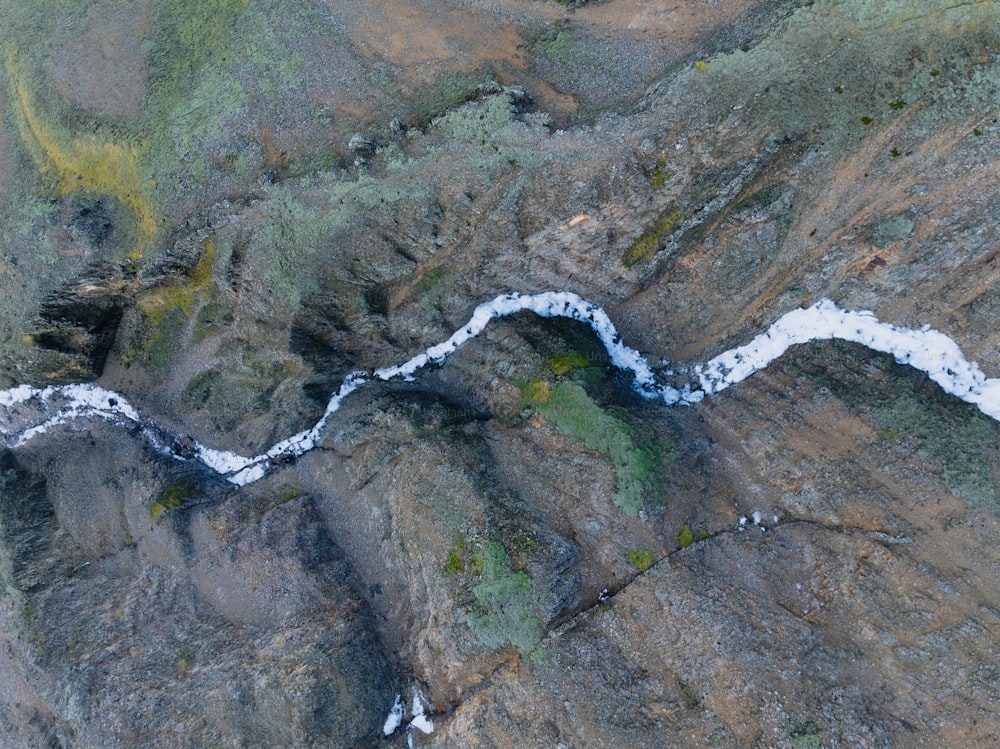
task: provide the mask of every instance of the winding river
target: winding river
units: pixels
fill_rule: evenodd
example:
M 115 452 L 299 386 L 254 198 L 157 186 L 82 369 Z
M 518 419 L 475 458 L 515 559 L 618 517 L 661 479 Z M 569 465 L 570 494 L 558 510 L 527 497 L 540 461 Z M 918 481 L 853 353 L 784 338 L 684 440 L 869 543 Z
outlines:
M 276 443 L 264 453 L 250 457 L 211 448 L 191 439 L 172 435 L 156 422 L 141 415 L 122 395 L 90 383 L 36 388 L 24 385 L 0 391 L 0 444 L 15 448 L 58 426 L 95 418 L 139 430 L 156 449 L 179 460 L 197 460 L 240 487 L 257 481 L 284 463 L 315 448 L 327 423 L 347 396 L 375 380 L 412 379 L 422 367 L 440 364 L 466 342 L 480 334 L 492 320 L 527 310 L 547 318 L 559 317 L 573 319 L 589 325 L 605 347 L 614 366 L 633 374 L 633 388 L 642 398 L 670 405 L 690 405 L 740 382 L 760 370 L 793 346 L 819 340 L 839 339 L 861 344 L 873 350 L 894 355 L 897 362 L 919 369 L 949 393 L 978 407 L 983 413 L 1000 422 L 1000 379 L 987 378 L 975 362 L 969 362 L 952 338 L 927 326 L 918 331 L 881 322 L 870 312 L 846 311 L 825 299 L 809 307 L 790 311 L 745 345 L 731 349 L 705 363 L 687 368 L 691 382 L 679 388 L 659 381 L 645 357 L 622 341 L 604 309 L 568 291 L 552 291 L 532 295 L 506 294 L 477 306 L 468 322 L 443 341 L 403 363 L 373 371 L 350 373 L 329 400 L 324 413 L 315 425 Z

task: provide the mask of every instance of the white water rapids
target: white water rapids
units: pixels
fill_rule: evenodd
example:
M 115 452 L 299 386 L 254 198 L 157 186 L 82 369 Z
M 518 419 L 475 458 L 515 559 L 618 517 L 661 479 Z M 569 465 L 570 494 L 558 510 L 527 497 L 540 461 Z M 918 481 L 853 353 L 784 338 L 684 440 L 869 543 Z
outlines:
M 647 361 L 639 352 L 624 344 L 603 308 L 570 292 L 556 291 L 530 295 L 506 294 L 477 306 L 470 320 L 444 341 L 399 365 L 348 375 L 330 399 L 323 415 L 314 426 L 280 441 L 262 454 L 250 457 L 207 447 L 192 439 L 173 437 L 155 422 L 144 417 L 119 394 L 89 383 L 37 388 L 23 385 L 0 391 L 0 444 L 15 448 L 57 426 L 92 418 L 137 428 L 155 448 L 178 459 L 196 459 L 240 487 L 258 480 L 284 462 L 304 454 L 317 445 L 328 420 L 349 394 L 375 380 L 411 379 L 425 365 L 440 364 L 463 344 L 481 333 L 491 320 L 527 310 L 543 317 L 565 317 L 588 324 L 603 344 L 615 366 L 633 374 L 633 387 L 641 397 L 669 405 L 694 403 L 743 380 L 767 366 L 791 346 L 819 340 L 838 339 L 859 343 L 873 350 L 892 354 L 897 361 L 923 371 L 947 392 L 977 407 L 985 414 L 1000 422 L 1000 379 L 987 378 L 975 362 L 969 362 L 955 342 L 945 334 L 928 328 L 913 330 L 878 321 L 872 313 L 846 311 L 825 299 L 810 307 L 789 312 L 744 346 L 734 348 L 702 364 L 689 368 L 693 381 L 680 389 L 658 381 Z

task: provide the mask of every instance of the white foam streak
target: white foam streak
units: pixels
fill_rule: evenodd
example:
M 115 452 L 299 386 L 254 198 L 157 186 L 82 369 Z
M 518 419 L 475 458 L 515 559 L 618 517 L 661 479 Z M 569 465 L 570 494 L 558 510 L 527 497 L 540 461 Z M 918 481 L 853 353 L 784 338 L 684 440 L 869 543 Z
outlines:
M 142 420 L 138 413 L 126 400 L 116 393 L 92 384 L 74 384 L 65 386 L 51 386 L 41 389 L 21 385 L 11 389 L 0 391 L 0 404 L 5 410 L 0 416 L 0 432 L 11 447 L 17 447 L 59 425 L 88 417 L 96 417 L 117 424 L 133 423 L 142 426 Z M 8 424 L 28 412 L 41 411 L 45 416 L 55 410 L 54 414 L 34 425 L 15 434 L 9 429 Z
M 52 386 L 40 390 L 23 384 L 0 392 L 0 435 L 3 443 L 15 448 L 59 425 L 94 417 L 121 425 L 136 424 L 153 445 L 179 459 L 194 458 L 240 487 L 261 479 L 276 466 L 305 454 L 319 443 L 328 420 L 352 392 L 375 380 L 412 379 L 418 370 L 428 365 L 439 364 L 468 341 L 479 335 L 492 320 L 527 310 L 545 318 L 564 317 L 586 323 L 602 342 L 614 366 L 633 374 L 633 387 L 642 397 L 668 404 L 691 404 L 736 384 L 767 366 L 791 346 L 818 340 L 842 339 L 893 355 L 897 361 L 922 370 L 947 392 L 978 407 L 985 414 L 1000 421 L 1000 379 L 988 379 L 976 363 L 967 361 L 956 343 L 944 334 L 932 329 L 913 330 L 879 322 L 872 313 L 844 311 L 828 300 L 788 313 L 747 344 L 728 351 L 692 369 L 698 382 L 679 388 L 659 382 L 644 356 L 623 343 L 605 310 L 571 292 L 559 291 L 528 295 L 506 294 L 477 306 L 468 322 L 443 341 L 399 365 L 349 374 L 328 403 L 322 418 L 312 427 L 276 443 L 263 454 L 247 457 L 227 451 L 213 449 L 189 439 L 178 440 L 169 448 L 157 436 L 164 431 L 153 422 L 142 418 L 122 396 L 93 384 Z
M 428 734 L 433 733 L 433 722 L 426 717 L 423 697 L 418 687 L 414 686 L 411 712 L 413 716 L 409 724 L 410 727 L 415 727 L 423 733 Z
M 37 393 L 41 392 L 30 386 L 22 384 L 14 388 L 0 391 L 0 405 L 7 407 L 27 401 Z
M 195 448 L 195 455 L 199 461 L 219 474 L 227 474 L 242 470 L 255 462 L 255 458 L 241 456 L 235 453 L 213 449 L 197 444 Z
M 714 394 L 745 379 L 783 354 L 790 346 L 820 340 L 840 339 L 861 344 L 873 350 L 893 355 L 897 362 L 909 365 L 924 372 L 945 391 L 976 406 L 985 414 L 1000 421 L 1000 379 L 988 379 L 976 363 L 967 361 L 959 346 L 945 334 L 929 328 L 914 330 L 878 321 L 870 311 L 853 312 L 840 309 L 830 301 L 825 299 L 810 307 L 789 312 L 749 343 L 721 354 L 696 370 L 701 388 L 707 394 Z
M 386 718 L 383 727 L 383 735 L 388 736 L 395 732 L 397 728 L 401 725 L 404 716 L 405 710 L 401 700 L 401 695 L 397 695 L 395 701 Z

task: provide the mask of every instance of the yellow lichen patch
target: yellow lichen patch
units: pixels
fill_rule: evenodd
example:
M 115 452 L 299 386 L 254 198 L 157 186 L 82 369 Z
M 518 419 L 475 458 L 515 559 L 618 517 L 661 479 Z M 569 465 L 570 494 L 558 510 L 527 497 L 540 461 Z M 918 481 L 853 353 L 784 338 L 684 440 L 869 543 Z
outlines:
M 573 351 L 568 352 L 559 352 L 552 355 L 548 358 L 542 368 L 546 373 L 558 376 L 564 375 L 574 369 L 586 367 L 590 365 L 588 358 L 579 352 Z
M 549 382 L 545 380 L 537 379 L 529 383 L 525 393 L 525 397 L 530 400 L 537 403 L 543 404 L 547 402 L 551 393 L 551 386 Z
M 202 256 L 190 275 L 187 282 L 154 289 L 140 295 L 137 300 L 137 306 L 156 328 L 167 313 L 175 309 L 180 309 L 186 316 L 190 315 L 197 293 L 204 290 L 212 281 L 212 257 L 214 245 L 210 239 L 204 246 Z
M 208 239 L 203 246 L 202 256 L 190 275 L 189 288 L 196 291 L 205 289 L 212 281 L 212 258 L 214 250 L 214 242 Z
M 626 267 L 630 267 L 638 263 L 651 259 L 656 253 L 662 249 L 670 234 L 685 218 L 684 213 L 673 208 L 667 208 L 657 219 L 633 244 L 623 255 L 623 262 Z
M 135 222 L 132 256 L 140 256 L 157 235 L 157 213 L 153 206 L 148 184 L 140 174 L 140 149 L 134 145 L 103 142 L 93 135 L 72 138 L 59 133 L 37 110 L 27 86 L 18 68 L 16 54 L 8 52 L 6 66 L 14 95 L 12 100 L 21 137 L 38 165 L 41 173 L 53 181 L 56 192 L 61 197 L 79 191 L 115 197 L 131 211 Z
M 685 524 L 678 535 L 678 544 L 680 548 L 685 548 L 694 542 L 694 534 L 690 524 Z
M 667 156 L 664 154 L 658 157 L 653 170 L 649 178 L 649 184 L 653 189 L 658 190 L 664 186 L 671 173 L 666 169 L 667 161 Z

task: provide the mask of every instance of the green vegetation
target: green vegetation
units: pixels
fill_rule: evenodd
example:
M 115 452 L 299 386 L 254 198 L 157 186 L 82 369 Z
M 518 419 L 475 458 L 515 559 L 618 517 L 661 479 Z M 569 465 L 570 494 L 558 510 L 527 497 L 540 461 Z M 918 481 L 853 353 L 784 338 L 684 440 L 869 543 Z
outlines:
M 648 228 L 641 235 L 623 255 L 622 260 L 626 267 L 631 267 L 636 264 L 651 259 L 665 244 L 671 231 L 677 227 L 685 218 L 683 212 L 672 206 L 661 213 L 654 223 Z
M 873 223 L 868 229 L 871 243 L 877 247 L 884 248 L 898 242 L 906 242 L 912 237 L 915 226 L 915 221 L 905 213 L 885 217 Z
M 397 73 L 394 67 L 388 63 L 380 62 L 374 65 L 366 74 L 366 81 L 372 86 L 387 95 L 395 98 L 399 97 L 400 93 L 397 83 Z
M 149 57 L 152 62 L 150 73 L 150 90 L 156 101 L 167 106 L 190 93 L 190 87 L 206 64 L 210 64 L 214 56 L 227 57 L 234 20 L 247 8 L 248 0 L 205 0 L 195 5 L 181 0 L 157 0 L 156 33 L 150 35 Z
M 484 557 L 478 553 L 472 553 L 467 564 L 467 568 L 469 572 L 475 575 L 481 575 L 484 568 Z
M 418 126 L 422 126 L 448 111 L 478 98 L 479 94 L 479 85 L 487 81 L 487 77 L 472 77 L 460 74 L 450 74 L 442 77 L 424 91 L 414 104 L 414 112 Z
M 997 502 L 992 469 L 995 450 L 989 449 L 995 442 L 994 429 L 988 418 L 970 407 L 964 414 L 957 413 L 943 404 L 915 392 L 912 381 L 906 379 L 896 384 L 896 397 L 884 405 L 875 408 L 874 415 L 890 441 L 895 441 L 892 435 L 899 435 L 912 441 L 922 455 L 937 466 L 943 483 L 953 493 L 973 505 Z
M 680 548 L 685 548 L 694 542 L 694 534 L 690 525 L 686 523 L 678 535 L 678 543 Z
M 197 490 L 187 482 L 183 480 L 172 482 L 161 495 L 158 501 L 166 508 L 172 508 L 180 506 L 187 499 L 191 498 L 197 494 Z
M 425 273 L 416 284 L 415 287 L 420 296 L 418 304 L 424 312 L 431 313 L 445 295 L 446 287 L 443 282 L 445 278 L 445 266 L 438 266 Z
M 199 308 L 196 323 L 192 335 L 192 343 L 197 344 L 218 332 L 228 323 L 232 320 L 230 309 L 226 306 L 214 301 L 209 301 Z
M 665 469 L 663 455 L 670 445 L 649 435 L 639 435 L 629 424 L 605 410 L 590 397 L 580 383 L 567 381 L 552 383 L 546 380 L 536 379 L 522 386 L 522 402 L 554 425 L 557 432 L 575 439 L 589 449 L 597 451 L 611 462 L 615 470 L 616 490 L 613 501 L 626 515 L 635 516 L 644 507 L 647 498 L 659 498 L 662 494 Z
M 913 449 L 936 471 L 949 491 L 973 505 L 997 503 L 997 497 L 993 476 L 993 466 L 1000 462 L 1000 450 L 997 446 L 1000 430 L 995 423 L 975 408 L 943 392 L 923 374 L 894 362 L 891 356 L 863 351 L 853 344 L 831 342 L 823 345 L 835 348 L 836 354 L 823 354 L 820 349 L 814 354 L 821 361 L 835 360 L 840 362 L 834 367 L 824 363 L 813 379 L 817 385 L 826 387 L 875 423 L 876 431 L 884 442 L 900 450 Z
M 174 664 L 178 674 L 182 675 L 186 673 L 195 662 L 196 654 L 194 649 L 190 643 L 184 643 L 180 649 Z
M 153 521 L 157 521 L 167 509 L 171 509 L 182 506 L 186 501 L 198 495 L 198 490 L 185 480 L 179 480 L 170 484 L 161 494 L 158 500 L 154 502 L 150 508 L 150 516 Z
M 815 724 L 811 720 L 802 724 L 792 723 L 786 725 L 784 729 L 785 733 L 792 741 L 796 749 L 819 749 L 822 745 L 822 739 Z
M 179 309 L 185 317 L 190 315 L 198 293 L 206 290 L 213 281 L 212 268 L 213 242 L 207 241 L 203 248 L 201 257 L 187 279 L 172 285 L 153 289 L 141 295 L 137 300 L 137 306 L 156 328 L 168 312 Z
M 519 533 L 514 539 L 514 551 L 524 554 L 531 554 L 537 552 L 540 547 L 537 541 L 530 536 L 524 533 Z
M 428 271 L 416 284 L 416 288 L 422 295 L 433 291 L 444 278 L 445 270 L 443 266 L 438 266 Z
M 450 110 L 436 121 L 436 128 L 451 141 L 465 142 L 479 147 L 479 154 L 471 156 L 481 167 L 507 169 L 533 157 L 530 151 L 518 145 L 519 138 L 513 127 L 515 116 L 511 103 L 511 93 L 497 89 L 497 93 L 490 94 L 475 102 Z
M 474 587 L 475 600 L 471 611 L 467 617 L 467 623 L 479 641 L 487 648 L 497 649 L 510 645 L 516 648 L 524 656 L 535 653 L 545 632 L 537 613 L 541 609 L 540 598 L 531 580 L 525 573 L 513 571 L 508 555 L 500 543 L 489 542 L 482 563 L 482 581 Z
M 657 159 L 653 170 L 649 177 L 649 184 L 655 190 L 662 188 L 671 175 L 666 168 L 667 160 L 666 155 L 660 155 Z
M 201 300 L 211 293 L 213 244 L 210 240 L 204 245 L 201 258 L 189 276 L 170 285 L 152 289 L 141 294 L 136 300 L 136 305 L 144 320 L 133 332 L 129 346 L 123 355 L 123 361 L 127 367 L 137 360 L 156 368 L 165 367 L 181 342 L 182 333 L 188 320 Z
M 628 553 L 628 560 L 638 572 L 644 572 L 651 568 L 656 563 L 656 555 L 652 551 L 645 549 L 631 549 Z
M 448 556 L 445 568 L 447 573 L 454 575 L 465 571 L 465 563 L 463 558 L 457 551 L 451 551 Z
M 279 91 L 293 88 L 300 82 L 302 62 L 281 36 L 294 33 L 294 28 L 284 28 L 275 21 L 279 8 L 273 0 L 261 0 L 250 5 L 247 0 L 209 0 L 195 5 L 181 0 L 157 0 L 153 32 L 147 37 L 149 77 L 141 126 L 149 145 L 143 164 L 155 181 L 158 201 L 169 206 L 193 185 L 230 181 L 234 185 L 253 179 L 264 164 L 253 152 L 227 143 L 227 123 L 237 120 L 253 98 L 263 106 L 271 105 Z
M 586 62 L 588 57 L 584 49 L 573 38 L 570 32 L 564 28 L 551 28 L 545 30 L 530 47 L 531 53 L 550 61 L 563 64 L 572 67 L 577 67 Z
M 456 540 L 447 558 L 445 569 L 448 574 L 455 575 L 459 574 L 465 571 L 467 566 L 466 561 L 467 557 L 466 552 L 466 542 L 464 536 L 459 536 Z M 483 569 L 480 563 L 479 570 Z
M 142 176 L 139 165 L 141 149 L 137 142 L 120 139 L 116 142 L 105 136 L 89 133 L 76 137 L 65 131 L 37 105 L 18 52 L 9 47 L 6 56 L 6 70 L 12 89 L 12 103 L 22 141 L 55 194 L 60 197 L 75 193 L 110 196 L 129 208 L 133 217 L 134 247 L 131 254 L 138 258 L 158 233 L 158 215 L 152 204 L 148 185 Z
M 590 366 L 590 361 L 585 355 L 577 351 L 570 351 L 566 352 L 558 352 L 548 357 L 542 368 L 543 372 L 556 376 L 561 376 L 567 374 L 573 369 L 582 368 Z
M 938 132 L 944 123 L 954 122 L 989 98 L 995 100 L 1000 82 L 995 59 L 980 52 L 990 44 L 990 30 L 996 27 L 998 12 L 996 3 L 956 3 L 940 0 L 917 3 L 906 0 L 880 3 L 823 1 L 801 4 L 787 17 L 780 34 L 775 34 L 746 50 L 739 49 L 709 58 L 707 66 L 697 65 L 687 81 L 690 95 L 701 94 L 720 115 L 734 104 L 759 106 L 758 114 L 773 127 L 772 136 L 777 140 L 813 132 L 833 152 L 852 147 L 870 125 L 884 124 L 906 112 L 911 116 L 902 128 L 909 137 Z M 838 44 L 845 37 L 852 40 L 849 52 Z

